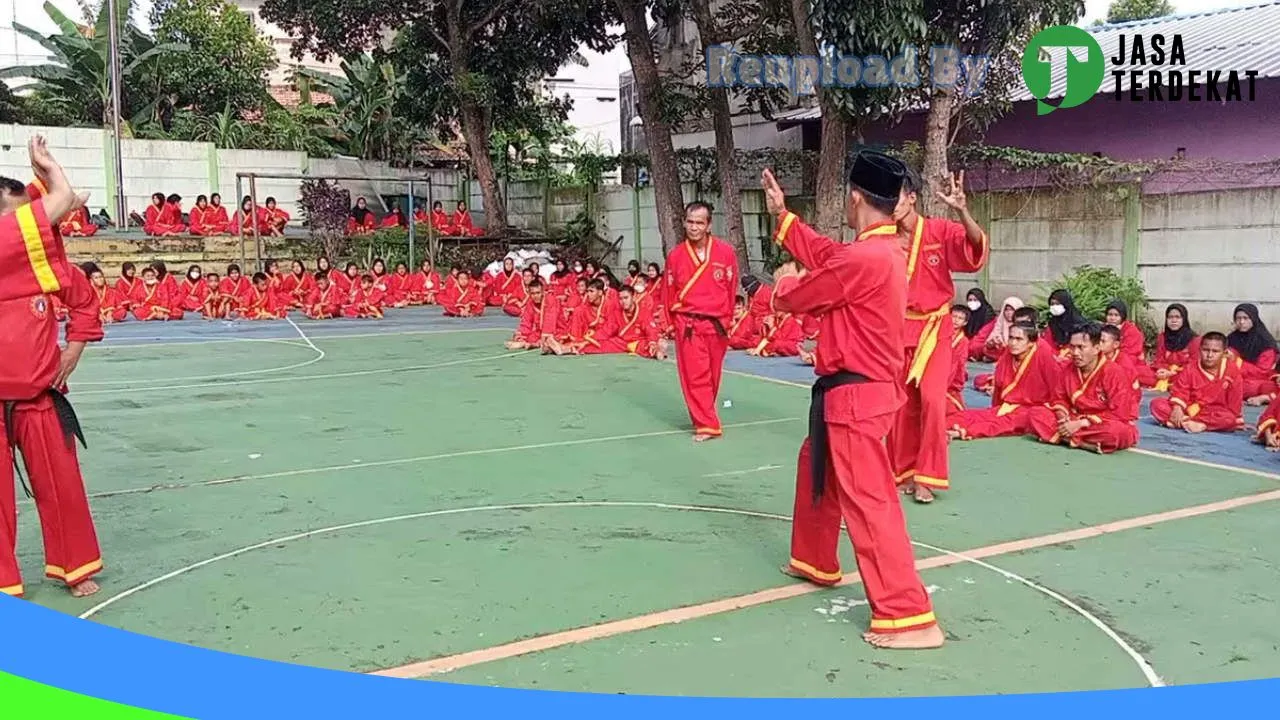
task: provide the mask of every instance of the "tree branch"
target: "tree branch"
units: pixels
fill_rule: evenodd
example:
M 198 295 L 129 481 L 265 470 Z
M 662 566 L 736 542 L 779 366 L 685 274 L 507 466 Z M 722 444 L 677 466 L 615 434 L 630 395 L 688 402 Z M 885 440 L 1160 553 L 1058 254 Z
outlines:
M 482 17 L 478 22 L 470 26 L 465 29 L 464 38 L 466 42 L 470 42 L 476 33 L 491 22 L 511 5 L 513 0 L 498 0 Z

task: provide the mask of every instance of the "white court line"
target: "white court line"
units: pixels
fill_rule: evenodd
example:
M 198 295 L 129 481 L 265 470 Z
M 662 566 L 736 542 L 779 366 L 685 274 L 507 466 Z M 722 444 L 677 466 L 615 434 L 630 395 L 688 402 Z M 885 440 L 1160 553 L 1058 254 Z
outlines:
M 714 473 L 702 475 L 701 477 L 708 478 L 734 476 L 738 476 L 782 468 L 782 466 L 776 465 L 765 465 L 754 468 Z
M 404 458 L 291 470 L 256 475 L 238 476 L 194 483 L 153 486 L 95 493 L 88 495 L 92 499 L 143 493 L 158 490 L 213 486 L 248 481 L 281 478 L 365 468 L 384 467 L 463 457 L 480 456 L 530 450 L 565 447 L 607 442 L 648 438 L 690 433 L 689 429 L 680 429 L 558 441 L 512 446 L 494 447 Z M 724 428 L 740 428 L 775 424 L 800 420 L 804 418 L 776 418 L 774 419 L 727 424 Z
M 192 564 L 132 587 L 108 598 L 78 616 L 80 620 L 89 619 L 110 606 L 133 595 L 172 579 L 209 565 L 254 551 L 320 535 L 414 519 L 492 511 L 526 510 L 556 508 L 651 508 L 735 515 L 791 522 L 791 516 L 738 509 L 653 502 L 625 501 L 564 501 L 480 506 L 420 512 L 343 524 L 299 533 L 250 545 Z M 1083 617 L 1101 630 L 1118 645 L 1138 666 L 1152 687 L 1160 687 L 1165 685 L 1147 660 L 1127 643 L 1120 635 L 1098 618 L 1062 595 L 1006 570 L 966 555 L 924 543 L 913 541 L 914 545 L 951 556 L 987 569 L 1032 588 L 1056 600 Z
M 147 342 L 107 342 L 100 345 L 104 348 L 150 348 L 154 347 L 203 345 L 236 342 L 285 342 L 291 345 L 295 343 L 274 338 L 229 338 L 195 339 L 188 341 L 173 341 L 164 336 L 125 337 L 128 340 L 138 340 Z M 514 327 L 491 327 L 489 328 L 466 328 L 431 330 L 394 331 L 377 333 L 335 333 L 313 334 L 311 338 L 318 340 L 412 335 L 458 334 L 484 332 L 511 332 Z
M 167 377 L 154 379 L 155 382 L 182 382 L 223 378 L 232 378 L 290 371 L 313 365 L 324 359 L 325 355 L 324 351 L 314 345 L 306 336 L 302 335 L 305 344 L 279 339 L 260 339 L 256 340 L 240 339 L 239 342 L 269 342 L 313 350 L 317 354 L 308 360 L 284 366 L 243 371 L 231 373 L 223 373 L 192 376 Z M 137 380 L 115 380 L 113 381 L 84 381 L 76 382 L 76 386 L 111 386 L 130 385 Z M 204 344 L 202 343 L 185 343 L 189 344 Z M 102 349 L 109 349 L 108 345 Z M 303 332 L 298 329 L 299 335 Z
M 118 395 L 122 393 L 183 390 L 205 388 L 222 388 L 236 386 L 279 383 L 284 382 L 302 382 L 316 380 L 355 377 L 415 371 L 427 370 L 512 357 L 526 354 L 522 351 L 443 362 L 434 364 L 322 374 L 231 381 L 180 385 L 129 387 L 106 390 L 93 390 L 73 393 L 75 398 L 98 395 Z
M 1120 647 L 1137 665 L 1151 687 L 1164 687 L 1165 683 L 1158 675 L 1148 660 L 1146 659 L 1113 629 L 1086 609 L 1057 592 L 1012 572 L 960 553 L 920 542 L 912 541 L 916 546 L 939 552 L 990 570 L 1033 589 L 1061 603 L 1082 616 L 1098 628 Z

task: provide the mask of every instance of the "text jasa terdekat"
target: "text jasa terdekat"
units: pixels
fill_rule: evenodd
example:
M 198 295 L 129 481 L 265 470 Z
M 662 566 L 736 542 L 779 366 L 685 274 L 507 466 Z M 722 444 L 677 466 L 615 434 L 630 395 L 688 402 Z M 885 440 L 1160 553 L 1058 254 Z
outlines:
M 1182 36 L 1175 33 L 1170 39 L 1160 33 L 1146 37 L 1141 34 L 1121 35 L 1117 54 L 1109 60 L 1117 69 L 1110 71 L 1114 81 L 1114 99 L 1118 101 L 1124 97 L 1122 82 L 1127 75 L 1129 79 L 1127 100 L 1133 101 L 1176 102 L 1196 102 L 1255 101 L 1255 81 L 1258 71 L 1234 69 L 1202 70 L 1186 70 L 1187 59 Z

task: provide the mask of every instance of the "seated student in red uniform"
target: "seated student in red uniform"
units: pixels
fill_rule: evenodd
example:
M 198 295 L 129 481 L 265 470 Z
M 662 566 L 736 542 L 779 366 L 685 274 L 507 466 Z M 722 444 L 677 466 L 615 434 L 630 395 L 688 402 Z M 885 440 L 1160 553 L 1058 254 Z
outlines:
M 1273 452 L 1280 451 L 1280 402 L 1270 404 L 1259 419 L 1256 431 L 1251 441 L 1261 445 L 1267 450 Z
M 291 217 L 289 213 L 278 206 L 277 200 L 273 197 L 267 197 L 265 201 L 265 208 L 263 213 L 264 227 L 267 235 L 278 236 L 284 235 L 284 231 Z
M 375 278 L 370 274 L 365 274 L 361 276 L 359 284 L 354 287 L 342 309 L 343 316 L 350 318 L 376 319 L 384 317 L 383 307 L 384 293 L 376 287 Z
M 455 211 L 451 218 L 451 223 L 457 235 L 466 236 L 484 236 L 484 229 L 474 226 L 470 213 L 465 202 L 459 200 Z
M 207 283 L 203 280 L 202 271 L 199 265 L 191 265 L 186 276 L 178 285 L 177 303 L 184 312 L 199 312 L 204 308 L 209 292 Z
M 410 305 L 428 305 L 435 304 L 436 295 L 441 289 L 441 280 L 439 275 L 434 269 L 430 259 L 423 259 L 419 271 L 411 274 L 408 284 L 407 296 Z
M 242 198 L 239 210 L 235 214 L 229 227 L 230 233 L 237 233 L 242 231 L 244 235 L 267 234 L 266 221 L 264 209 L 260 206 L 255 209 L 251 197 L 247 195 Z
M 348 262 L 345 267 L 343 272 L 335 275 L 331 275 L 334 283 L 345 297 L 350 295 L 354 289 L 359 287 L 360 282 L 360 278 L 362 274 L 358 265 L 353 262 Z
M 968 378 L 967 369 L 968 352 L 970 337 L 968 333 L 973 315 L 969 305 L 953 304 L 951 313 L 952 317 L 951 356 L 952 367 L 947 392 L 948 403 L 947 418 L 947 426 L 951 427 L 965 409 L 963 394 L 964 385 Z
M 283 319 L 287 313 L 288 308 L 280 303 L 279 296 L 271 291 L 267 274 L 259 271 L 252 276 L 252 288 L 249 294 L 241 299 L 238 314 L 241 319 L 252 320 Z
M 1029 416 L 1033 408 L 1042 408 L 1053 400 L 1062 367 L 1038 341 L 1038 333 L 1033 323 L 1019 322 L 1009 329 L 1005 350 L 997 361 L 991 390 L 992 402 L 989 408 L 966 409 L 953 423 L 948 433 L 951 438 L 967 440 L 985 438 L 1022 435 L 1030 431 Z
M 314 283 L 303 306 L 305 315 L 312 319 L 327 319 L 341 316 L 343 307 L 347 297 L 338 290 L 327 273 L 318 270 L 313 277 Z
M 121 267 L 121 277 L 117 279 L 114 288 L 121 303 L 126 310 L 131 309 L 133 294 L 142 284 L 141 278 L 137 274 L 136 265 L 131 262 L 124 262 Z
M 444 236 L 455 236 L 460 234 L 458 230 L 454 225 L 448 214 L 443 209 L 441 201 L 434 201 L 430 217 L 431 225 L 438 234 Z
M 409 294 L 412 283 L 410 274 L 405 263 L 397 263 L 393 272 L 383 276 L 382 283 L 385 287 L 385 299 L 384 303 L 386 307 L 403 308 L 411 304 Z
M 1013 324 L 1028 324 L 1034 327 L 1038 327 L 1038 318 L 1036 310 L 1030 307 L 1022 306 L 1013 311 Z M 992 394 L 993 373 L 977 374 L 972 384 L 974 389 L 987 394 Z M 1043 331 L 1037 332 L 1037 342 L 1042 342 L 1039 338 L 1044 332 L 1048 332 L 1048 327 Z M 996 360 L 1004 354 L 1002 349 L 997 355 Z M 1007 349 L 1007 333 L 1004 345 Z
M 165 212 L 162 221 L 179 228 L 183 234 L 188 232 L 188 227 L 186 222 L 183 217 L 182 202 L 181 196 L 176 194 L 171 194 L 166 197 Z
M 164 194 L 156 192 L 152 196 L 152 201 L 145 211 L 143 229 L 146 234 L 152 236 L 168 236 L 182 234 L 185 230 L 181 223 L 180 218 L 176 221 L 173 220 L 173 213 L 166 201 Z
M 58 226 L 59 232 L 65 237 L 86 237 L 93 236 L 99 230 L 98 226 L 91 221 L 87 208 L 81 206 L 69 214 Z
M 1047 332 L 1041 332 L 1040 340 L 1057 360 L 1065 365 L 1071 365 L 1071 336 L 1074 329 L 1089 322 L 1077 309 L 1069 290 L 1059 288 L 1051 293 L 1048 300 L 1048 309 Z
M 481 292 L 476 283 L 472 281 L 470 272 L 460 269 L 457 274 L 455 282 L 447 288 L 436 298 L 443 309 L 443 315 L 449 317 L 478 317 L 483 315 L 485 307 Z
M 1137 367 L 1146 367 L 1138 363 L 1131 355 L 1125 354 L 1121 351 L 1123 331 L 1115 325 L 1105 324 L 1102 328 L 1102 338 L 1099 348 L 1103 357 L 1110 362 L 1114 363 L 1123 369 L 1125 378 L 1129 381 L 1130 392 L 1129 397 L 1132 414 L 1136 419 L 1140 414 L 1142 391 L 1141 386 L 1137 379 Z
M 235 302 L 235 298 L 223 292 L 220 276 L 216 273 L 209 273 L 204 277 L 207 292 L 203 306 L 199 309 L 202 316 L 206 319 L 229 319 Z
M 379 223 L 379 227 L 384 228 L 391 228 L 398 227 L 407 228 L 409 224 L 407 217 L 399 205 L 394 205 L 390 213 L 383 217 Z
M 173 300 L 167 287 L 161 283 L 154 267 L 148 266 L 142 270 L 142 282 L 137 286 L 131 299 L 131 307 L 134 317 L 141 321 L 166 320 L 170 319 Z
M 1167 391 L 1174 378 L 1183 368 L 1193 366 L 1199 358 L 1199 338 L 1191 326 L 1185 306 L 1179 303 L 1173 303 L 1166 308 L 1164 329 L 1157 335 L 1155 346 L 1155 355 L 1149 366 L 1152 375 L 1156 380 L 1152 388 L 1159 392 Z
M 209 205 L 204 210 L 201 217 L 201 228 L 204 235 L 218 235 L 231 233 L 233 229 L 226 206 L 222 204 L 220 193 L 212 193 L 209 198 Z
M 746 351 L 748 355 L 763 357 L 793 357 L 800 355 L 800 346 L 804 338 L 803 325 L 800 317 L 792 313 L 779 311 L 771 314 L 765 330 L 756 346 Z
M 617 315 L 620 326 L 616 338 L 608 344 L 611 350 L 621 348 L 620 352 L 624 352 L 642 357 L 660 360 L 665 360 L 667 356 L 667 348 L 651 318 L 650 310 L 639 301 L 633 285 L 618 288 L 618 305 L 614 311 Z M 584 348 L 584 352 L 592 352 L 589 348 Z
M 208 198 L 202 194 L 197 196 L 194 204 L 188 214 L 189 226 L 190 232 L 195 235 L 210 235 L 205 225 L 205 218 L 208 208 Z
M 237 311 L 241 305 L 241 299 L 251 296 L 252 286 L 251 281 L 243 275 L 238 264 L 232 263 L 227 266 L 227 275 L 219 282 L 219 290 L 224 299 L 228 301 L 229 305 L 228 310 Z
M 969 311 L 969 319 L 965 328 L 966 345 L 963 349 L 962 353 L 967 359 L 982 360 L 987 341 L 991 334 L 1000 315 L 991 305 L 980 288 L 974 287 L 967 292 L 965 306 Z
M 531 279 L 527 288 L 527 301 L 524 305 L 519 324 L 511 339 L 505 343 L 505 348 L 513 350 L 522 350 L 545 349 L 548 342 L 555 340 L 560 319 L 561 311 L 558 299 L 548 291 L 541 279 L 535 277 Z
M 983 346 L 972 359 L 980 361 L 993 362 L 998 360 L 1007 344 L 1009 328 L 1015 323 L 1014 314 L 1024 306 L 1023 300 L 1015 296 L 1010 296 L 1004 300 L 990 333 L 989 333 Z
M 1209 332 L 1200 340 L 1200 356 L 1195 364 L 1182 369 L 1172 383 L 1169 397 L 1154 398 L 1150 407 L 1152 417 L 1158 424 L 1192 433 L 1199 433 L 1207 431 L 1233 432 L 1244 428 L 1243 407 L 1243 385 L 1239 370 L 1228 357 L 1226 336 L 1217 332 Z
M 597 348 L 615 337 L 620 327 L 620 313 L 616 312 L 618 306 L 606 301 L 606 283 L 597 277 L 589 282 L 581 304 L 576 308 L 570 321 L 566 340 L 548 343 L 547 352 L 558 355 L 575 354 L 582 354 L 586 346 L 591 345 Z
M 92 262 L 86 262 L 80 267 L 89 280 L 98 302 L 100 320 L 104 324 L 123 322 L 127 316 L 127 308 L 122 302 L 116 290 L 107 284 L 105 276 L 98 265 Z
M 1030 433 L 1045 443 L 1063 444 L 1104 454 L 1126 449 L 1137 444 L 1139 436 L 1134 409 L 1132 381 L 1122 367 L 1102 355 L 1102 325 L 1091 321 L 1075 329 L 1071 334 L 1069 348 L 1071 364 L 1061 369 L 1053 398 L 1047 407 L 1032 408 L 1028 417 Z
M 733 320 L 728 332 L 730 349 L 737 350 L 748 350 L 757 347 L 762 339 L 754 317 L 750 314 L 746 297 L 738 294 L 735 299 L 735 308 Z
M 282 277 L 279 284 L 277 303 L 286 303 L 289 308 L 301 309 L 305 307 L 312 292 L 315 288 L 315 279 L 313 275 L 307 272 L 305 265 L 301 260 L 292 260 L 290 268 L 290 273 Z
M 1141 329 L 1129 319 L 1129 313 L 1127 305 L 1123 300 L 1115 298 L 1108 303 L 1105 316 L 1105 323 L 1118 328 L 1121 333 L 1119 350 L 1121 354 L 1127 356 L 1130 360 L 1126 365 L 1131 369 L 1141 386 L 1148 387 L 1155 385 L 1156 381 L 1154 374 L 1146 364 L 1145 347 L 1145 338 Z
M 350 212 L 347 224 L 347 235 L 369 235 L 376 229 L 376 220 L 373 213 L 367 208 L 367 200 L 363 197 L 359 197 Z
M 518 301 L 524 297 L 523 279 L 520 272 L 515 269 L 514 259 L 508 257 L 503 260 L 501 271 L 487 284 L 485 295 L 486 305 L 492 307 L 502 307 L 506 313 L 514 316 L 519 314 Z M 513 314 L 508 307 L 517 310 Z
M 1237 306 L 1234 312 L 1234 330 L 1228 337 L 1228 345 L 1234 361 L 1241 372 L 1245 403 L 1256 406 L 1263 405 L 1275 399 L 1277 394 L 1276 372 L 1277 358 L 1276 342 L 1259 315 L 1256 305 L 1248 302 Z

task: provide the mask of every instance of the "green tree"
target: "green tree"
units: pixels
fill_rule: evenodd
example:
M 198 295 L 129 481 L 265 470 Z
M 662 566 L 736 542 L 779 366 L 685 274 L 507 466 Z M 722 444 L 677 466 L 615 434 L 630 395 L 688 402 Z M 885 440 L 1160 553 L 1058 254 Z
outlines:
M 1174 6 L 1167 0 L 1113 0 L 1108 9 L 1107 23 L 1112 24 L 1161 17 L 1173 14 L 1175 10 Z
M 348 153 L 364 158 L 392 161 L 410 156 L 416 144 L 425 139 L 425 134 L 397 113 L 397 108 L 405 103 L 406 75 L 389 60 L 377 61 L 367 52 L 343 60 L 340 65 L 343 75 L 339 76 L 303 68 L 298 69 L 296 77 L 305 78 L 308 91 L 312 89 L 327 93 L 333 98 L 338 117 L 337 129 Z
M 111 94 L 109 70 L 109 16 L 105 2 L 99 9 L 93 25 L 80 25 L 70 19 L 49 1 L 42 7 L 60 31 L 47 37 L 21 23 L 14 23 L 15 30 L 40 44 L 52 57 L 52 62 L 0 68 L 0 79 L 29 78 L 35 80 L 14 90 L 32 89 L 48 102 L 61 103 L 67 114 L 64 119 L 72 124 L 78 122 L 108 124 Z M 136 125 L 151 119 L 162 100 L 148 79 L 155 76 L 157 63 L 168 54 L 186 53 L 187 47 L 180 43 L 157 43 L 128 20 L 132 7 L 132 0 L 120 0 L 117 6 L 121 76 L 121 117 L 124 122 Z
M 233 111 L 261 108 L 267 93 L 267 73 L 277 66 L 276 54 L 263 35 L 258 33 L 248 16 L 224 0 L 157 0 L 152 7 L 150 18 L 157 42 L 187 45 L 190 50 L 181 57 L 162 58 L 158 63 L 165 83 L 176 96 L 175 104 L 179 107 L 194 106 L 200 113 L 213 114 L 229 108 Z
M 488 136 L 504 115 L 536 98 L 535 81 L 553 73 L 575 56 L 583 43 L 597 50 L 607 50 L 613 42 L 607 31 L 609 17 L 605 0 L 541 0 L 535 3 L 512 0 L 265 0 L 262 15 L 296 37 L 292 52 L 299 57 L 309 52 L 322 59 L 332 55 L 349 56 L 375 48 L 393 54 L 407 73 L 408 96 L 404 103 L 410 119 L 427 126 L 460 129 L 468 147 L 472 166 L 483 191 L 487 227 L 494 233 L 507 230 L 506 209 L 489 149 Z M 390 48 L 384 46 L 384 28 L 400 29 Z

